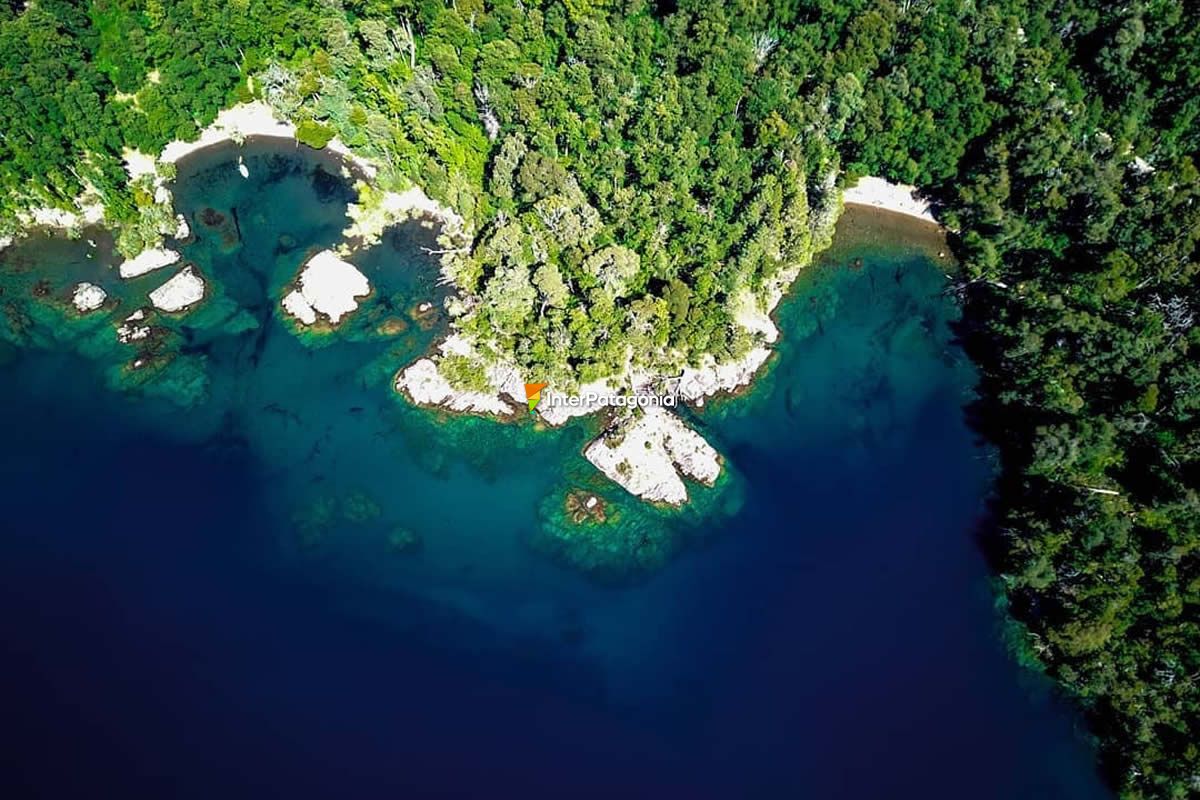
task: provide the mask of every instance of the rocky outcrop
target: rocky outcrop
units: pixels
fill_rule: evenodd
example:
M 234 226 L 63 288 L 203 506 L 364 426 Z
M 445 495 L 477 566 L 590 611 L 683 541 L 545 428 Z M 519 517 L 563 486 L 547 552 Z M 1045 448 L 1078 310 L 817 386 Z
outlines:
M 146 339 L 150 336 L 152 329 L 149 325 L 142 324 L 145 320 L 147 315 L 144 309 L 137 309 L 125 319 L 123 323 L 117 328 L 117 336 L 119 343 L 128 344 Z
M 511 416 L 518 412 L 516 407 L 503 399 L 499 394 L 454 388 L 439 371 L 436 363 L 431 358 L 423 358 L 402 371 L 396 382 L 396 388 L 408 396 L 411 401 L 418 405 L 444 408 L 451 411 L 499 416 Z
M 699 368 L 688 367 L 683 370 L 677 385 L 677 391 L 680 399 L 702 406 L 706 397 L 724 392 L 732 392 L 749 385 L 770 356 L 772 351 L 763 345 L 754 348 L 742 358 L 736 361 L 718 364 L 711 360 L 705 365 Z
M 341 259 L 332 250 L 323 250 L 308 260 L 302 268 L 296 282 L 296 288 L 284 296 L 281 303 L 285 311 L 305 325 L 315 325 L 321 316 L 332 325 L 337 325 L 344 316 L 356 310 L 358 306 L 357 300 L 370 294 L 371 288 L 369 281 L 355 266 Z
M 87 282 L 81 282 L 74 287 L 72 298 L 73 306 L 81 313 L 86 313 L 97 310 L 103 306 L 107 298 L 107 294 L 104 289 L 97 285 Z
M 632 494 L 646 501 L 681 506 L 689 499 L 684 477 L 712 486 L 721 472 L 721 456 L 701 435 L 687 427 L 677 415 L 658 407 L 650 407 L 621 416 L 612 427 L 585 449 L 585 457 L 604 474 Z
M 127 279 L 134 278 L 176 263 L 181 257 L 179 252 L 163 248 L 150 248 L 143 251 L 136 256 L 121 263 L 119 267 L 120 278 Z
M 455 387 L 442 373 L 435 358 L 426 357 L 419 360 L 403 370 L 396 378 L 395 389 L 406 395 L 414 404 L 459 412 L 502 417 L 512 417 L 520 413 L 524 404 L 524 385 L 516 369 L 510 366 L 494 364 L 485 368 L 488 391 Z M 458 356 L 470 359 L 477 358 L 473 345 L 465 337 L 456 334 L 447 338 L 439 347 L 441 356 Z
M 180 313 L 204 299 L 206 287 L 204 281 L 193 266 L 189 264 L 159 288 L 150 293 L 149 298 L 153 306 L 158 310 L 170 313 Z

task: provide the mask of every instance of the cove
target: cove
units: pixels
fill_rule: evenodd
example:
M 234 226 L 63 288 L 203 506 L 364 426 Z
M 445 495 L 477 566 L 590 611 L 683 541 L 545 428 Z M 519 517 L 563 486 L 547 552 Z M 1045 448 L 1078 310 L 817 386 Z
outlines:
M 184 365 L 165 385 L 131 392 L 112 377 L 124 355 L 110 351 L 111 322 L 65 323 L 34 303 L 26 339 L 0 346 L 0 433 L 5 444 L 0 468 L 3 683 L 11 741 L 4 783 L 10 796 L 70 796 L 84 791 L 167 796 L 541 796 L 904 798 L 1107 798 L 1073 713 L 1006 655 L 986 568 L 973 536 L 983 517 L 992 464 L 962 420 L 974 374 L 954 342 L 942 268 L 925 234 L 880 216 L 848 211 L 833 245 L 778 312 L 783 343 L 768 372 L 747 396 L 719 401 L 689 418 L 725 455 L 733 473 L 702 518 L 661 519 L 630 505 L 620 533 L 665 542 L 636 570 L 590 569 L 544 533 L 566 487 L 586 483 L 620 504 L 620 492 L 597 485 L 579 453 L 590 433 L 586 421 L 556 432 L 434 415 L 409 407 L 389 389 L 393 372 L 425 350 L 436 336 L 403 313 L 438 292 L 420 226 L 397 229 L 358 262 L 379 289 L 340 336 L 314 343 L 294 335 L 276 313 L 277 291 L 310 251 L 336 242 L 353 192 L 332 163 L 293 145 L 256 141 L 242 150 L 250 179 L 236 173 L 234 149 L 205 151 L 181 164 L 176 203 L 194 221 L 209 208 L 222 215 L 181 250 L 220 289 L 222 302 L 172 324 Z M 0 260 L 7 302 L 46 279 L 50 298 L 76 280 L 105 278 L 106 244 L 33 240 Z M 131 303 L 150 285 L 108 283 Z M 400 335 L 376 335 L 387 319 L 408 319 Z

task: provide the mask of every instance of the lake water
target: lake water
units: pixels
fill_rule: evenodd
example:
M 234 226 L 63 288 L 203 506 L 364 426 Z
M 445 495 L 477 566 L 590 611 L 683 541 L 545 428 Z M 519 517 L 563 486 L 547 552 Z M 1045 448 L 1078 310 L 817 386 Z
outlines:
M 332 161 L 266 141 L 244 148 L 249 180 L 235 172 L 232 149 L 203 152 L 182 165 L 175 197 L 197 234 L 180 249 L 208 280 L 213 299 L 181 319 L 160 319 L 159 361 L 131 372 L 135 348 L 115 344 L 114 328 L 167 274 L 120 283 L 108 241 L 31 240 L 0 254 L 1 341 L 0 582 L 7 797 L 130 796 L 199 797 L 523 797 L 1104 798 L 1075 715 L 1006 654 L 986 567 L 974 540 L 993 464 L 963 423 L 973 371 L 953 342 L 936 241 L 911 225 L 858 211 L 843 218 L 835 246 L 801 281 L 778 315 L 785 342 L 753 393 L 687 415 L 727 457 L 729 478 L 696 496 L 698 510 L 674 515 L 644 509 L 598 478 L 579 454 L 595 423 L 580 421 L 561 431 L 442 417 L 410 407 L 389 389 L 392 374 L 428 348 L 446 323 L 413 319 L 412 308 L 440 298 L 433 269 L 418 248 L 432 233 L 412 223 L 355 259 L 377 289 L 337 337 L 296 336 L 278 315 L 278 297 L 309 252 L 338 243 L 352 193 Z M 602 493 L 616 522 L 579 531 L 563 520 L 563 493 L 577 486 Z M 73 283 L 85 278 L 102 284 L 121 305 L 80 319 L 63 309 Z

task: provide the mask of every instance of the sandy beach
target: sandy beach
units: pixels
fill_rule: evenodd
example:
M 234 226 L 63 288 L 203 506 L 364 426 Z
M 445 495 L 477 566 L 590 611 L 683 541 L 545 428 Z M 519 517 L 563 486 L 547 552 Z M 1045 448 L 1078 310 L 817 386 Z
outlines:
M 921 219 L 933 223 L 938 223 L 927 201 L 917 196 L 917 191 L 915 186 L 894 183 L 878 177 L 867 176 L 860 179 L 852 186 L 848 186 L 843 192 L 843 203 L 849 205 L 863 205 Z

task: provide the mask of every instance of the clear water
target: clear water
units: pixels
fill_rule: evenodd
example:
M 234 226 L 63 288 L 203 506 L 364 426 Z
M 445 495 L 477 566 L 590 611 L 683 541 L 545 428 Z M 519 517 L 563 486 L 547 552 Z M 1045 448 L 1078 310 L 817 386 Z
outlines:
M 439 416 L 410 408 L 390 390 L 391 376 L 435 339 L 407 314 L 418 303 L 439 298 L 432 268 L 419 249 L 429 232 L 410 225 L 356 260 L 378 289 L 338 337 L 297 337 L 277 316 L 278 297 L 309 251 L 337 242 L 351 193 L 329 161 L 272 142 L 247 146 L 248 181 L 233 169 L 232 150 L 203 152 L 183 167 L 176 198 L 198 234 L 183 252 L 209 280 L 215 297 L 193 314 L 162 322 L 180 356 L 148 383 L 123 367 L 136 353 L 113 343 L 113 328 L 164 276 L 120 284 L 106 242 L 35 240 L 0 254 L 1 302 L 23 315 L 21 346 L 1 343 L 0 584 L 8 796 L 276 796 L 545 797 L 1104 798 L 1075 716 L 1005 654 L 986 570 L 973 538 L 992 466 L 962 421 L 973 373 L 953 342 L 942 275 L 927 238 L 863 215 L 845 218 L 834 246 L 779 312 L 786 342 L 752 394 L 719 402 L 690 418 L 727 457 L 732 477 L 698 499 L 706 514 L 664 515 L 642 509 L 596 479 L 579 452 L 594 430 L 587 421 L 556 431 Z M 648 541 L 653 556 L 589 572 L 570 566 L 553 541 L 565 488 L 600 490 L 622 521 L 611 535 Z M 62 309 L 74 280 L 100 281 L 122 306 L 79 321 Z M 397 530 L 418 535 L 418 548 L 396 548 Z M 198 218 L 210 206 L 227 219 L 205 227 Z M 406 330 L 384 337 L 380 324 L 403 318 Z

